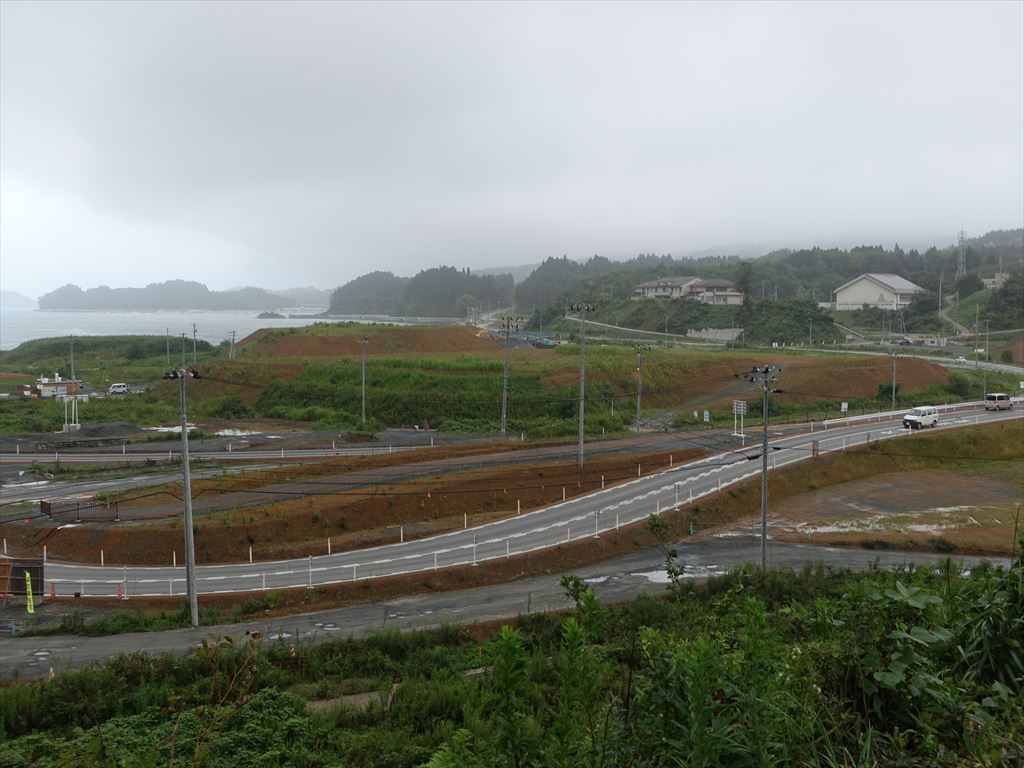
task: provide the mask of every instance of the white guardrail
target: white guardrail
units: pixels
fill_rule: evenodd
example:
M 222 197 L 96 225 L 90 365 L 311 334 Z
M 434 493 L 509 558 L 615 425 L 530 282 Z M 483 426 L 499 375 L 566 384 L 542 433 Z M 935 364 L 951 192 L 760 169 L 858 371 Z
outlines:
M 869 423 L 873 421 L 880 422 L 900 418 L 911 410 L 913 406 L 894 411 L 890 411 L 824 420 L 811 423 L 812 432 L 817 424 L 826 430 L 830 427 L 853 425 L 859 423 Z M 940 413 L 951 413 L 983 407 L 986 404 L 984 400 L 934 406 Z M 1024 396 L 1014 396 L 1009 398 L 1016 408 L 1024 404 Z

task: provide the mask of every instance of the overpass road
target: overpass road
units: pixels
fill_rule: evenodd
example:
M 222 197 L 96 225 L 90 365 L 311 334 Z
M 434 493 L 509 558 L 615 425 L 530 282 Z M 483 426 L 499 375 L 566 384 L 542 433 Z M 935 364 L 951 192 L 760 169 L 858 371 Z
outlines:
M 198 594 L 240 593 L 344 583 L 474 564 L 506 558 L 596 536 L 646 519 L 648 515 L 677 508 L 760 474 L 760 444 L 740 450 L 720 453 L 521 515 L 436 536 L 375 547 L 289 560 L 197 566 Z M 93 566 L 50 561 L 44 565 L 45 594 L 55 591 L 58 596 L 106 597 L 181 596 L 186 592 L 184 567 Z M 770 443 L 769 468 L 775 469 L 874 441 L 901 438 L 912 441 L 919 433 L 903 429 L 897 421 L 869 422 L 854 420 L 844 426 L 833 426 L 823 431 L 777 438 Z M 946 413 L 936 431 L 1010 420 L 1023 425 L 1021 411 L 988 412 L 978 409 Z

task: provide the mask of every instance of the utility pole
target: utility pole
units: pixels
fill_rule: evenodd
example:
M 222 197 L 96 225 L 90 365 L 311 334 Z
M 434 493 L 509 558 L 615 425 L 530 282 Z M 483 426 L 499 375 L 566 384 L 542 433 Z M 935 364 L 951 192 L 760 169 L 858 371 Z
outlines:
M 643 357 L 643 352 L 650 349 L 650 345 L 638 344 L 634 345 L 637 356 L 637 373 L 636 406 L 636 413 L 635 430 L 636 434 L 640 434 L 640 423 L 641 405 L 642 383 Z
M 959 252 L 958 263 L 956 276 L 958 280 L 966 275 L 966 262 L 965 251 L 966 233 L 962 228 L 958 234 Z
M 500 436 L 503 441 L 506 437 L 507 415 L 508 377 L 510 338 L 513 330 L 518 331 L 520 326 L 523 322 L 523 317 L 518 317 L 504 316 L 501 318 L 502 324 L 502 331 L 505 337 L 501 408 L 501 423 Z
M 181 333 L 181 364 L 183 370 L 185 366 L 185 343 L 186 337 L 185 333 Z
M 940 270 L 939 291 L 939 308 L 940 330 L 940 338 L 944 337 L 944 306 L 942 286 L 943 282 L 943 272 Z
M 364 337 L 356 341 L 361 347 L 361 423 L 365 425 L 366 417 L 366 390 L 365 367 L 365 360 L 366 346 L 369 342 L 369 339 Z
M 983 399 L 987 398 L 987 375 L 988 367 L 987 365 L 990 359 L 989 346 L 989 320 L 987 317 L 986 322 L 986 343 L 985 347 L 986 365 L 983 370 Z
M 582 469 L 584 461 L 583 447 L 584 443 L 584 422 L 585 368 L 585 321 L 586 311 L 594 311 L 594 305 L 586 303 L 571 304 L 571 309 L 580 313 L 580 366 L 578 443 L 578 467 Z
M 197 584 L 194 541 L 188 436 L 186 409 L 185 377 L 202 378 L 194 368 L 190 373 L 183 369 L 168 374 L 166 378 L 178 378 L 179 384 L 182 448 L 182 462 L 183 484 L 186 569 L 186 583 L 190 612 L 191 625 L 196 628 L 199 624 L 198 613 Z
M 896 363 L 898 354 L 895 350 L 890 350 L 890 354 L 892 357 L 892 374 L 891 397 L 891 410 L 896 411 Z
M 763 394 L 762 405 L 763 424 L 762 439 L 761 517 L 761 571 L 767 571 L 767 523 L 768 501 L 768 455 L 769 393 L 774 391 L 771 385 L 777 375 L 781 372 L 781 368 L 771 365 L 752 368 L 748 380 L 760 386 Z
M 165 330 L 166 352 L 167 366 L 170 367 L 169 339 L 169 326 Z
M 196 364 L 196 337 L 197 331 L 196 326 L 193 322 L 193 368 Z

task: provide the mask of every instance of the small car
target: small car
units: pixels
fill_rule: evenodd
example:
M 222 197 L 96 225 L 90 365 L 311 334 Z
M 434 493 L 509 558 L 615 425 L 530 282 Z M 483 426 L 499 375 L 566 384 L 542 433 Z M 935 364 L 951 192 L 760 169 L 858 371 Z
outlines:
M 926 406 L 922 407 L 916 407 L 904 415 L 902 423 L 905 428 L 918 429 L 927 426 L 933 427 L 937 425 L 938 417 L 938 411 L 935 407 Z
M 1008 394 L 1004 393 L 990 393 L 986 396 L 984 406 L 986 410 L 1013 410 L 1013 404 Z
M 108 393 L 112 395 L 119 394 L 129 394 L 131 391 L 131 387 L 126 383 L 113 383 L 109 388 Z

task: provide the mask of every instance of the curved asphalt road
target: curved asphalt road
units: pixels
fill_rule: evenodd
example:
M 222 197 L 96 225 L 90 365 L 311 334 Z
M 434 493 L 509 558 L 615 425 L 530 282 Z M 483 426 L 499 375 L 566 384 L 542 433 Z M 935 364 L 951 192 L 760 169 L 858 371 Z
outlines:
M 647 515 L 687 504 L 727 486 L 758 475 L 760 469 L 759 444 L 743 450 L 712 456 L 522 515 L 463 530 L 402 543 L 293 560 L 198 566 L 197 589 L 200 594 L 255 592 L 275 589 L 308 587 L 426 571 L 513 556 L 589 537 L 646 519 Z M 184 567 L 102 567 L 50 562 L 45 565 L 44 594 L 95 596 L 178 596 L 186 593 Z M 780 467 L 810 458 L 815 443 L 820 453 L 838 451 L 871 441 L 912 435 L 895 421 L 853 424 L 814 433 L 781 438 L 771 442 L 770 468 Z M 1020 410 L 990 413 L 980 410 L 951 413 L 942 418 L 938 428 L 947 429 L 1022 417 Z
M 382 628 L 423 629 L 449 624 L 463 624 L 506 619 L 532 612 L 562 610 L 571 608 L 557 574 L 467 590 L 405 597 L 388 602 L 357 605 L 314 613 L 256 620 L 239 624 L 102 637 L 56 636 L 5 638 L 0 644 L 0 677 L 32 678 L 79 667 L 124 653 L 137 652 L 185 654 L 211 636 L 242 638 L 246 632 L 260 631 L 267 642 L 323 642 L 367 635 Z M 574 571 L 594 588 L 600 600 L 609 603 L 631 600 L 643 593 L 661 593 L 667 584 L 662 550 L 654 548 Z M 824 562 L 835 567 L 862 570 L 877 565 L 888 568 L 906 564 L 931 565 L 945 558 L 923 553 L 876 552 L 769 542 L 772 567 L 800 568 L 806 563 Z M 725 572 L 742 563 L 759 563 L 759 541 L 742 537 L 707 541 L 679 542 L 677 564 L 684 566 L 684 578 L 702 579 Z M 961 567 L 972 567 L 979 558 L 955 558 Z M 1009 565 L 1009 560 L 993 559 L 994 564 Z

